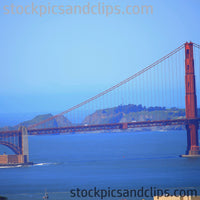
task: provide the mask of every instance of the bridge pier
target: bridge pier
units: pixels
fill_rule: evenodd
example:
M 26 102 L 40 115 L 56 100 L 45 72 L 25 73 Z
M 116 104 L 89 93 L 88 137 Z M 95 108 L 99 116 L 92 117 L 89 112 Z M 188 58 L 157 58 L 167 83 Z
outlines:
M 193 123 L 193 124 L 186 125 L 187 135 L 187 146 L 186 155 L 192 155 L 190 156 L 194 155 L 197 156 L 195 155 L 200 155 L 200 152 L 198 138 L 198 121 L 197 123 Z
M 9 155 L 3 154 L 5 155 L 0 155 L 0 165 L 6 166 L 23 165 L 30 165 L 34 163 L 30 162 L 29 161 L 28 141 L 28 135 L 27 128 L 25 127 L 20 127 L 18 131 L 8 137 L 12 139 L 7 140 L 9 139 L 7 137 L 3 138 L 5 139 L 5 142 L 1 140 L 1 144 L 5 145 L 12 149 L 15 153 L 14 155 Z M 11 142 L 8 142 L 9 141 Z
M 20 134 L 20 144 L 19 146 L 21 150 L 21 154 L 23 157 L 23 163 L 29 163 L 29 155 L 28 140 L 28 133 L 27 128 L 22 126 L 22 127 L 19 128 Z

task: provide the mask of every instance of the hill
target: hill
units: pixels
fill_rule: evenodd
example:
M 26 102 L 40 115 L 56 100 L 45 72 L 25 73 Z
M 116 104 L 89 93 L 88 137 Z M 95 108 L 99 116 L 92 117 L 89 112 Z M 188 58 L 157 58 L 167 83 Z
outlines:
M 130 105 L 122 105 L 111 108 L 103 109 L 96 111 L 90 115 L 86 116 L 82 123 L 83 124 L 101 124 L 112 123 L 129 122 L 146 121 L 163 120 L 178 119 L 185 118 L 185 109 L 172 108 L 158 107 L 147 107 L 140 105 L 128 104 Z M 40 122 L 53 116 L 52 114 L 45 114 L 43 115 L 39 115 L 30 120 L 22 122 L 15 126 L 11 127 L 6 127 L 0 128 L 1 131 L 10 130 L 17 130 L 20 126 L 24 126 L 28 127 L 29 126 Z M 41 128 L 58 127 L 71 126 L 72 124 L 65 116 L 60 116 L 35 128 Z M 159 130 L 184 129 L 186 128 L 183 126 L 172 126 L 168 127 L 159 127 Z M 198 117 L 200 117 L 200 109 L 198 109 Z M 147 130 L 154 130 L 157 128 L 150 128 Z M 140 130 L 145 130 L 141 128 Z
M 145 121 L 164 120 L 177 119 L 184 118 L 185 116 L 185 111 L 184 109 L 170 108 L 168 109 L 164 107 L 143 107 L 142 105 L 138 105 L 128 104 L 130 105 L 126 105 L 122 106 L 122 105 L 116 107 L 100 110 L 98 110 L 84 119 L 83 123 L 88 124 L 94 124 L 115 123 L 137 121 Z
M 45 114 L 43 115 L 39 115 L 30 120 L 22 122 L 15 126 L 11 127 L 7 126 L 8 127 L 4 127 L 0 129 L 1 131 L 10 130 L 17 130 L 20 126 L 24 126 L 27 127 L 31 125 L 33 125 L 40 122 L 53 116 L 52 114 Z M 69 126 L 73 124 L 66 118 L 62 115 L 52 120 L 40 125 L 34 128 L 45 128 L 56 127 L 60 127 Z

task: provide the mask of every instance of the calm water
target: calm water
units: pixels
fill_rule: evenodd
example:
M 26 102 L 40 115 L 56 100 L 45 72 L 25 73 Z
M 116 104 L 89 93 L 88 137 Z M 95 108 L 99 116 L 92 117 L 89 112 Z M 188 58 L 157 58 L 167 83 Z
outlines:
M 0 168 L 0 194 L 7 196 L 9 200 L 41 200 L 45 190 L 48 191 L 51 200 L 86 199 L 99 199 L 97 198 L 71 198 L 69 191 L 78 187 L 84 189 L 92 189 L 96 187 L 100 189 L 106 189 L 109 187 L 113 189 L 131 189 L 144 187 L 169 188 L 187 188 L 194 187 L 200 191 L 200 159 L 192 159 L 180 158 L 179 155 L 185 153 L 186 147 L 186 135 L 184 131 L 173 131 L 169 132 L 154 132 L 132 133 L 115 133 L 93 134 L 56 135 L 46 136 L 29 136 L 30 158 L 36 165 L 28 167 Z M 1 151 L 5 150 L 1 145 Z M 112 198 L 117 200 L 123 198 Z M 126 198 L 130 200 L 136 198 Z

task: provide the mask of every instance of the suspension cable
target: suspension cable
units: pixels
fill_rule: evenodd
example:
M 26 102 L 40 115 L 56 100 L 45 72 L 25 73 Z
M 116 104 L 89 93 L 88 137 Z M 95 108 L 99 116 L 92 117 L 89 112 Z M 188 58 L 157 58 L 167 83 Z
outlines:
M 70 112 L 94 100 L 99 98 L 121 86 L 132 80 L 149 70 L 156 66 L 165 60 L 172 56 L 178 52 L 182 49 L 184 48 L 185 44 L 183 44 L 165 56 L 158 60 L 152 64 L 150 65 L 138 72 L 126 79 L 113 86 L 106 90 L 84 101 L 79 104 L 76 105 L 56 115 L 42 121 L 38 123 L 28 126 L 28 129 L 31 129 L 38 126 L 39 125 L 43 124 L 60 116 Z

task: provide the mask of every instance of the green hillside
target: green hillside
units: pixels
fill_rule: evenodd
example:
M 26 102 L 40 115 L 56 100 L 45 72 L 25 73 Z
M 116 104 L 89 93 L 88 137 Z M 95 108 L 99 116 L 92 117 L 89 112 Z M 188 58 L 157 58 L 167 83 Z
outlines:
M 185 116 L 185 110 L 183 109 L 172 108 L 158 107 L 144 107 L 141 105 L 135 105 L 131 104 L 129 105 L 119 106 L 111 108 L 100 110 L 98 110 L 84 119 L 83 123 L 88 124 L 94 124 L 115 123 L 124 122 L 139 121 L 143 121 L 164 120 L 177 119 L 184 118 Z

